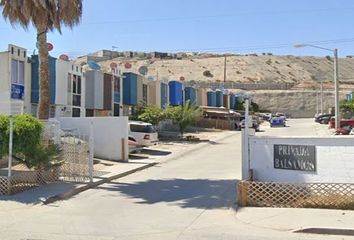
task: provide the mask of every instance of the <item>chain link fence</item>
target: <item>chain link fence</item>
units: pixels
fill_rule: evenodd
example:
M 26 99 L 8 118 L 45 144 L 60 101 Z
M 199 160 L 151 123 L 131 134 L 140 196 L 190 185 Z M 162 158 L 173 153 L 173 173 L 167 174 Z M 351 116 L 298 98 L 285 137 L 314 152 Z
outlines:
M 16 156 L 12 156 L 13 141 L 12 137 L 13 133 L 13 116 L 23 114 L 23 104 L 15 102 L 0 102 L 0 114 L 9 116 L 10 120 L 9 148 L 9 152 L 8 156 L 0 156 L 0 195 L 14 194 L 28 189 L 37 186 L 48 183 L 62 181 L 87 182 L 92 181 L 93 175 L 93 148 L 91 143 L 94 140 L 88 136 L 81 135 L 76 129 L 60 129 L 60 124 L 56 121 L 49 121 L 44 123 L 45 127 L 41 139 L 43 146 L 55 145 L 59 150 L 58 163 L 49 167 L 39 168 L 31 168 L 26 166 L 26 162 Z

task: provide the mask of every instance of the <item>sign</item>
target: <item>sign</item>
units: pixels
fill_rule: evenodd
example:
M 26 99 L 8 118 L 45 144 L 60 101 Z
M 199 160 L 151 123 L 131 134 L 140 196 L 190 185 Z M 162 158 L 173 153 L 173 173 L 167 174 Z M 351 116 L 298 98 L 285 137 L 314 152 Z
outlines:
M 12 99 L 16 99 L 23 100 L 24 98 L 24 87 L 23 85 L 11 84 L 11 97 Z
M 316 171 L 316 147 L 311 145 L 288 145 L 278 144 L 280 145 L 274 144 L 274 168 L 278 169 L 293 170 L 305 171 L 314 172 Z

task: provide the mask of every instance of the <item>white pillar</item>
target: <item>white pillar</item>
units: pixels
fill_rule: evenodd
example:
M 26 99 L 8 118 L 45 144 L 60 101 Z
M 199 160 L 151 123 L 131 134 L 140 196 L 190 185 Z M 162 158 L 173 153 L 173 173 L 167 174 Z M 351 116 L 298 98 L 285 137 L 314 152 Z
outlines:
M 11 187 L 12 169 L 12 158 L 13 140 L 13 117 L 14 116 L 10 115 L 10 119 L 9 140 L 9 145 L 8 162 L 8 194 L 11 194 Z
M 91 184 L 93 181 L 93 167 L 94 149 L 94 130 L 93 121 L 91 120 L 89 124 L 89 164 L 89 177 Z

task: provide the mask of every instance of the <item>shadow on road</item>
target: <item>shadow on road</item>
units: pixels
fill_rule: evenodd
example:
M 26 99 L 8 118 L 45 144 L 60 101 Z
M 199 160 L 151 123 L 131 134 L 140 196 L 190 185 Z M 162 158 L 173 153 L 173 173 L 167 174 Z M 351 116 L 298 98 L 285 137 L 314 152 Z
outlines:
M 164 151 L 162 150 L 150 149 L 145 148 L 141 150 L 141 153 L 150 155 L 155 156 L 164 156 L 168 155 L 172 153 L 171 151 Z
M 165 202 L 177 205 L 183 208 L 199 208 L 204 209 L 227 208 L 234 207 L 236 200 L 236 180 L 221 180 L 199 179 L 166 179 L 162 180 L 151 180 L 143 182 L 131 183 L 111 183 L 98 187 L 98 189 L 102 189 L 110 191 L 117 191 L 129 197 L 137 199 L 142 199 L 137 201 L 137 203 L 144 204 L 152 204 Z

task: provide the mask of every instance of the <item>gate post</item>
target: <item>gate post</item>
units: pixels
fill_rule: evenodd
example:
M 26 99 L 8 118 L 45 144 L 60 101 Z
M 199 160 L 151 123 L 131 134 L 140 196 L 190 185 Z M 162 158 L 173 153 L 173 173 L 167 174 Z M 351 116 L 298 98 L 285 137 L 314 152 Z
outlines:
M 89 124 L 89 177 L 91 184 L 93 181 L 93 166 L 94 148 L 94 132 L 93 121 L 91 120 Z
M 10 119 L 9 140 L 8 158 L 8 179 L 7 177 L 8 183 L 8 193 L 10 196 L 11 192 L 11 188 L 12 170 L 12 159 L 13 141 L 13 117 L 14 116 L 10 115 Z

